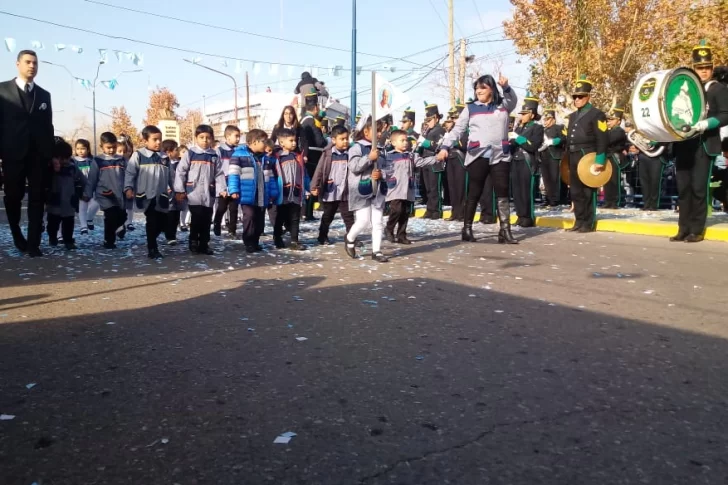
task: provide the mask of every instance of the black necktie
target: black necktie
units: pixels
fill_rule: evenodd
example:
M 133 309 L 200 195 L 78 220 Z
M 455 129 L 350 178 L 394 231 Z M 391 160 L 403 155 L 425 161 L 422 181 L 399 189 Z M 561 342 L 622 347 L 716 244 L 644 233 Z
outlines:
M 31 88 L 30 84 L 26 83 L 25 88 L 25 92 L 26 94 L 30 94 L 31 90 Z

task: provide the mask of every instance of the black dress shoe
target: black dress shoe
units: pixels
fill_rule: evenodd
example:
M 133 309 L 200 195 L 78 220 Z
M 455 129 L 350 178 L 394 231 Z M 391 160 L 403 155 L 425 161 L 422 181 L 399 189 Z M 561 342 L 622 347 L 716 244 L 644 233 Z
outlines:
M 411 245 L 412 243 L 406 236 L 402 236 L 402 237 L 397 238 L 396 242 L 400 244 L 407 245 Z
M 496 222 L 496 218 L 493 216 L 485 216 L 481 215 L 479 222 L 483 224 L 495 224 Z
M 110 243 L 105 241 L 103 244 L 103 247 L 106 249 L 116 249 L 117 247 L 114 243 Z
M 385 237 L 388 242 L 393 243 L 395 242 L 395 236 L 393 231 L 389 229 L 385 229 Z
M 594 229 L 588 226 L 584 225 L 585 226 L 580 226 L 576 232 L 581 233 L 589 233 L 594 232 Z
M 346 236 L 345 237 L 345 245 L 344 243 L 346 253 L 350 258 L 354 259 L 357 257 L 356 252 L 356 241 L 352 242 L 348 240 Z
M 535 225 L 533 220 L 532 219 L 522 218 L 519 225 L 520 227 L 527 228 L 534 227 Z
M 28 249 L 28 244 L 26 239 L 23 235 L 20 229 L 12 230 L 12 235 L 14 244 L 17 249 L 22 252 L 26 252 Z
M 700 242 L 704 240 L 704 236 L 701 234 L 690 234 L 685 238 L 685 242 L 689 243 L 693 243 Z
M 384 255 L 383 253 L 379 252 L 372 254 L 371 258 L 375 261 L 382 263 L 388 262 L 389 258 Z
M 158 249 L 154 249 L 150 251 L 149 250 L 148 257 L 150 259 L 161 259 L 164 257 L 163 256 Z
M 686 240 L 686 238 L 690 235 L 686 232 L 684 232 L 680 231 L 679 233 L 674 236 L 670 237 L 669 240 L 671 242 L 682 242 Z
M 566 229 L 567 232 L 578 232 L 582 226 L 578 223 L 576 223 L 570 228 Z
M 198 250 L 198 254 L 205 255 L 214 255 L 214 251 L 207 246 L 199 246 Z
M 40 249 L 36 247 L 37 248 L 29 248 L 27 251 L 28 256 L 32 258 L 38 257 L 42 257 L 44 255 L 43 254 Z
M 278 249 L 282 249 L 286 247 L 286 246 L 282 238 L 281 237 L 277 237 L 275 238 L 274 239 L 274 246 Z
M 221 225 L 219 224 L 214 224 L 213 228 L 213 232 L 215 236 L 221 236 Z
M 296 251 L 304 251 L 308 249 L 305 245 L 298 242 L 291 242 L 289 249 Z
M 332 244 L 329 238 L 327 237 L 325 238 L 318 238 L 317 240 L 320 245 L 324 246 L 328 246 Z

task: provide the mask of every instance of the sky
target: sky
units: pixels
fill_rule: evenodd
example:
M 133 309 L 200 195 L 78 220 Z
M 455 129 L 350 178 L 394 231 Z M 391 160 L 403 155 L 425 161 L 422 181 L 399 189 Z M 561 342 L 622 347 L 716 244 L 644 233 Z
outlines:
M 4 39 L 15 39 L 14 52 L 0 44 L 0 80 L 12 79 L 16 74 L 15 60 L 18 51 L 40 41 L 45 48 L 37 50 L 41 63 L 36 82 L 52 93 L 56 133 L 67 134 L 83 122 L 92 123 L 92 93 L 73 78 L 94 80 L 100 57 L 99 49 L 107 49 L 108 62 L 100 67 L 96 91 L 97 123 L 100 127 L 110 121 L 107 115 L 113 106 L 125 106 L 138 126 L 142 124 L 150 88 L 167 87 L 179 97 L 181 115 L 185 109 L 202 108 L 204 104 L 232 99 L 232 80 L 184 61 L 188 59 L 235 76 L 243 97 L 245 71 L 249 71 L 250 94 L 270 89 L 292 93 L 302 71 L 318 68 L 318 79 L 325 81 L 332 96 L 349 106 L 351 86 L 351 3 L 344 0 L 299 0 L 237 1 L 234 8 L 220 4 L 205 12 L 203 2 L 188 0 L 161 0 L 154 2 L 138 0 L 29 0 L 25 2 L 5 2 L 0 8 L 0 32 Z M 438 103 L 442 113 L 450 108 L 448 89 L 436 86 L 438 78 L 443 79 L 447 65 L 447 0 L 358 1 L 357 16 L 357 65 L 366 70 L 357 76 L 357 92 L 371 87 L 371 75 L 366 69 L 376 69 L 410 96 L 412 105 L 422 117 L 425 101 Z M 508 0 L 454 0 L 455 39 L 468 38 L 468 54 L 475 55 L 487 73 L 500 67 L 522 98 L 528 78 L 527 61 L 516 56 L 512 42 L 503 40 L 501 21 L 511 16 Z M 138 54 L 144 61 L 138 66 L 124 56 L 119 63 L 113 50 Z M 360 108 L 371 99 L 368 92 L 357 95 Z M 119 83 L 112 91 L 99 82 L 116 79 Z M 339 77 L 330 73 L 329 66 L 343 66 Z M 288 39 L 294 43 L 264 38 L 259 35 Z M 85 29 L 117 38 L 79 31 L 72 28 Z M 186 21 L 210 24 L 216 28 L 190 24 Z M 62 50 L 55 50 L 56 43 L 67 46 Z M 237 58 L 242 72 L 236 74 Z M 273 63 L 278 65 L 277 73 L 271 71 Z M 259 36 L 231 31 L 242 30 Z

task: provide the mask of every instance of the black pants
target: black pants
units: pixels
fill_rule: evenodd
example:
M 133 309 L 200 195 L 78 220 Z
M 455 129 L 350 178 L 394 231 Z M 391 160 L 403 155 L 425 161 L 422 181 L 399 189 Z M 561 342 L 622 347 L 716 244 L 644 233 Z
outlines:
M 411 211 L 410 202 L 407 200 L 393 200 L 389 202 L 390 211 L 388 219 L 386 223 L 386 229 L 388 233 L 394 233 L 396 227 L 396 232 L 395 236 L 398 240 L 406 237 L 407 226 Z
M 27 233 L 28 249 L 40 248 L 43 220 L 45 209 L 46 194 L 51 177 L 48 160 L 42 160 L 32 151 L 22 160 L 3 160 L 4 187 L 5 191 L 4 202 L 9 226 L 12 232 L 20 232 L 20 225 L 22 201 L 26 193 L 26 182 L 27 180 L 28 203 L 27 215 L 28 219 L 28 228 Z
M 521 159 L 511 161 L 511 181 L 514 204 L 516 213 L 519 219 L 526 219 L 531 221 L 535 221 L 534 201 L 534 195 L 533 190 L 535 178 L 531 166 L 527 160 Z
M 581 151 L 569 152 L 570 172 L 570 193 L 574 206 L 575 224 L 592 229 L 596 218 L 596 190 L 585 185 L 581 181 L 578 176 L 578 164 L 583 155 Z
M 47 215 L 47 233 L 49 237 L 49 241 L 57 243 L 57 236 L 59 228 L 62 230 L 62 237 L 65 244 L 70 244 L 74 242 L 73 234 L 75 216 L 63 217 L 49 213 Z
M 708 156 L 701 144 L 695 144 L 695 151 L 681 151 L 677 153 L 676 164 L 676 175 L 678 190 L 679 218 L 679 231 L 691 234 L 700 235 L 704 232 L 708 208 L 708 195 L 713 161 L 713 157 Z
M 418 169 L 417 178 L 416 176 L 421 202 L 422 204 L 427 205 L 428 199 L 427 190 L 425 184 L 425 177 L 424 172 L 429 169 L 427 167 L 423 167 Z
M 426 166 L 423 170 L 423 177 L 427 196 L 426 209 L 428 214 L 432 214 L 439 215 L 442 210 L 442 187 L 441 172 L 433 172 L 432 168 Z
M 181 210 L 170 210 L 167 214 L 165 229 L 164 231 L 166 240 L 169 241 L 176 240 L 177 229 L 180 221 Z
M 493 177 L 489 174 L 486 179 L 481 197 L 479 201 L 481 210 L 480 219 L 481 222 L 495 222 L 495 212 L 496 198 L 493 186 Z
M 309 161 L 305 165 L 306 170 L 310 180 L 312 179 L 319 161 L 321 152 L 317 152 L 317 154 L 313 157 L 309 154 Z M 305 213 L 304 215 L 306 220 L 310 220 L 314 219 L 314 204 L 316 200 L 316 196 L 310 195 L 306 197 L 305 206 Z M 316 161 L 311 161 L 314 157 Z
M 228 220 L 227 229 L 230 234 L 235 235 L 237 228 L 238 209 L 239 205 L 238 201 L 229 196 L 227 197 L 217 197 L 217 209 L 214 216 L 214 222 L 215 226 L 220 226 L 226 212 L 228 213 Z
M 146 221 L 146 234 L 148 250 L 150 251 L 158 249 L 157 238 L 161 234 L 168 228 L 168 213 L 162 212 L 156 210 L 156 200 L 151 200 L 150 204 L 145 211 Z
M 348 201 L 344 200 L 345 201 L 322 202 L 322 208 L 323 212 L 319 230 L 319 241 L 324 241 L 328 236 L 330 226 L 338 209 L 344 222 L 347 234 L 349 232 L 354 223 L 354 213 L 348 209 Z
M 274 227 L 274 238 L 281 238 L 283 234 L 283 228 L 285 224 L 289 228 L 291 235 L 291 242 L 297 243 L 299 238 L 299 233 L 301 214 L 301 209 L 299 204 L 290 203 L 286 203 L 277 206 Z
M 265 212 L 264 208 L 256 206 L 244 205 L 242 206 L 243 218 L 243 231 L 242 238 L 245 246 L 255 246 L 259 245 L 260 237 L 263 233 Z M 278 220 L 282 217 L 279 210 L 275 217 L 275 224 L 278 224 Z
M 622 188 L 621 171 L 618 164 L 614 162 L 612 153 L 607 158 L 607 163 L 611 164 L 612 168 L 612 174 L 610 179 L 604 187 L 604 201 L 606 206 L 619 206 L 621 203 L 621 196 Z
M 452 209 L 452 218 L 457 219 L 462 219 L 464 210 L 465 202 L 467 177 L 467 173 L 461 161 L 458 158 L 449 160 L 446 168 L 450 202 Z
M 652 158 L 640 157 L 639 164 L 639 175 L 643 204 L 644 209 L 655 210 L 659 209 L 661 190 L 661 185 L 664 165 L 659 157 Z
M 497 198 L 507 198 L 509 193 L 510 162 L 500 162 L 494 165 L 489 165 L 490 159 L 479 157 L 466 167 L 468 174 L 468 194 L 464 216 L 465 222 L 472 224 L 478 203 L 484 191 L 486 179 L 491 175 L 493 182 L 493 189 Z
M 723 204 L 723 210 L 728 212 L 728 169 L 718 169 L 714 168 L 711 177 L 713 181 L 720 181 L 721 185 L 713 191 L 713 197 L 718 200 Z
M 561 194 L 560 159 L 553 159 L 546 149 L 541 155 L 541 174 L 543 178 L 545 188 L 547 204 L 551 206 L 558 206 L 561 200 Z
M 210 227 L 212 223 L 213 213 L 213 208 L 200 205 L 190 205 L 189 209 L 191 216 L 189 239 L 190 246 L 197 244 L 200 250 L 205 249 L 208 247 L 210 239 Z
M 126 210 L 118 206 L 114 206 L 104 210 L 104 239 L 106 243 L 113 244 L 116 242 L 116 233 L 117 229 L 123 226 L 127 218 Z

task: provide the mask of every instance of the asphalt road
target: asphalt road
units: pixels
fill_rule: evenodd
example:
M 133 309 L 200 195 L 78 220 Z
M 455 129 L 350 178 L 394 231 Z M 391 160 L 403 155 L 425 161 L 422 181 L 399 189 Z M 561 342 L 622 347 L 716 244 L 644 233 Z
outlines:
M 395 251 L 389 265 L 345 258 L 341 244 L 300 253 L 276 251 L 249 257 L 230 241 L 216 257 L 191 256 L 178 246 L 160 264 L 146 260 L 140 230 L 115 253 L 89 243 L 72 255 L 58 249 L 44 259 L 30 260 L 7 248 L 0 253 L 0 413 L 16 417 L 0 421 L 0 485 L 160 484 L 643 484 L 728 484 L 728 351 L 725 296 L 728 283 L 728 246 L 720 243 L 672 244 L 663 239 L 600 233 L 577 235 L 538 229 L 519 232 L 520 246 L 495 245 L 492 228 L 478 244 L 459 243 L 456 224 L 415 222 L 416 245 Z M 288 444 L 273 444 L 278 434 L 296 432 Z M 8 248 L 7 226 L 0 228 L 1 247 Z M 314 238 L 314 225 L 307 225 L 306 239 Z

